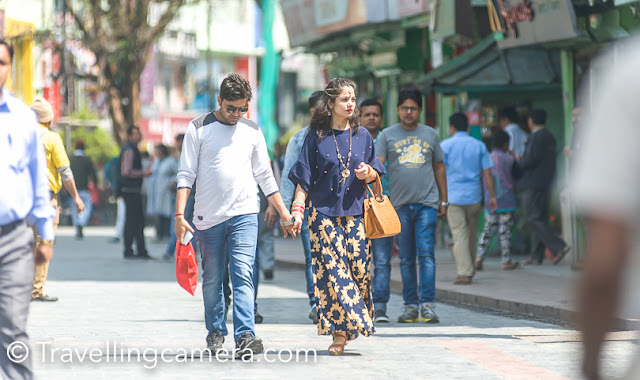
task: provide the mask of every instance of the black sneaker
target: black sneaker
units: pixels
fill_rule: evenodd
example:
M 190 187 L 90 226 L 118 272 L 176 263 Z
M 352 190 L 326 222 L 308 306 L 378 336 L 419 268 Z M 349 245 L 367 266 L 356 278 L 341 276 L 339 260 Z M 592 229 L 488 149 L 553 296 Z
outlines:
M 264 279 L 267 280 L 273 280 L 274 276 L 274 274 L 273 270 L 269 269 L 267 269 L 263 271 Z
M 263 316 L 260 315 L 257 309 L 254 310 L 255 323 L 257 324 L 261 324 L 263 321 Z
M 388 323 L 390 322 L 389 319 L 384 310 L 375 310 L 374 315 L 374 323 Z
M 211 353 L 214 356 L 218 355 L 219 351 L 223 350 L 224 337 L 221 334 L 219 330 L 215 330 L 208 333 L 206 340 L 207 344 L 207 348 Z
M 264 347 L 261 339 L 256 337 L 250 332 L 244 332 L 241 336 L 236 342 L 236 351 L 237 357 L 243 358 L 250 355 L 255 355 L 264 352 Z

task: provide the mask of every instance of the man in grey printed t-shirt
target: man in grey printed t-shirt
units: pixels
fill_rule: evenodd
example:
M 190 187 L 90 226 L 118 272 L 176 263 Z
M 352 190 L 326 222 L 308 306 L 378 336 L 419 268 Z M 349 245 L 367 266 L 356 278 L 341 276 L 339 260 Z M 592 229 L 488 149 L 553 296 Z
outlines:
M 401 323 L 421 322 L 436 323 L 440 320 L 435 312 L 435 261 L 434 250 L 437 219 L 446 215 L 448 205 L 446 175 L 443 161 L 444 157 L 437 133 L 431 128 L 418 122 L 421 111 L 422 96 L 418 90 L 402 90 L 398 96 L 397 111 L 401 122 L 383 130 L 378 137 L 376 144 L 376 153 L 382 163 L 387 163 L 390 186 L 390 199 L 395 207 L 401 222 L 401 233 L 396 237 L 400 251 L 401 269 L 404 305 L 403 312 L 397 320 Z M 416 271 L 416 256 L 419 269 L 419 279 Z

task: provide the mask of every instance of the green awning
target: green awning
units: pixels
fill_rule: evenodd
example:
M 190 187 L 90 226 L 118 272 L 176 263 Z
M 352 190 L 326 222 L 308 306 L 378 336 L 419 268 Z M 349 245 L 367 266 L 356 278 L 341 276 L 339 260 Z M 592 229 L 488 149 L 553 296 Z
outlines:
M 537 47 L 527 47 L 504 50 L 498 48 L 494 36 L 490 35 L 464 53 L 441 66 L 421 78 L 417 82 L 424 92 L 454 93 L 464 91 L 485 92 L 506 91 L 520 89 L 526 90 L 558 88 L 560 82 L 560 60 L 558 51 L 550 51 Z

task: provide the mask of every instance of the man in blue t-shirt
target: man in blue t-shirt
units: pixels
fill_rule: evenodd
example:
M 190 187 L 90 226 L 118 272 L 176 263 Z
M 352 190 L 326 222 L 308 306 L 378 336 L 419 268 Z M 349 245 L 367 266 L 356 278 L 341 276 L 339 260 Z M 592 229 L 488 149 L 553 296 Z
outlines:
M 448 188 L 448 197 L 450 204 L 447 216 L 454 242 L 454 255 L 458 277 L 453 283 L 459 285 L 470 285 L 475 272 L 474 262 L 476 258 L 479 220 L 482 209 L 482 179 L 484 175 L 490 198 L 487 204 L 487 210 L 495 212 L 497 205 L 494 183 L 491 168 L 494 166 L 489 153 L 484 143 L 468 135 L 468 120 L 466 115 L 462 113 L 456 113 L 449 118 L 451 138 L 443 141 L 441 145 L 444 153 Z

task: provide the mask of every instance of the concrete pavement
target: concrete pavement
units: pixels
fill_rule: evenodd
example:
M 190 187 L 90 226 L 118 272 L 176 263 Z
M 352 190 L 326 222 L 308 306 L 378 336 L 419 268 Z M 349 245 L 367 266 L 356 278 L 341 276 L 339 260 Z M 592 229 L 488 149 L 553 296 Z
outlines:
M 436 310 L 442 322 L 437 325 L 394 323 L 402 305 L 402 298 L 394 293 L 388 306 L 392 323 L 376 325 L 376 334 L 367 338 L 361 337 L 348 345 L 345 356 L 337 358 L 328 356 L 329 337 L 317 336 L 316 329 L 307 318 L 308 303 L 304 288 L 304 276 L 299 268 L 278 265 L 274 280 L 261 282 L 258 302 L 265 321 L 255 329 L 271 352 L 250 363 L 227 361 L 200 362 L 199 351 L 206 345 L 201 289 L 197 290 L 194 298 L 175 284 L 174 265 L 162 262 L 122 260 L 122 245 L 107 244 L 111 229 L 86 228 L 84 241 L 76 241 L 70 228 L 62 227 L 59 232 L 46 290 L 49 294 L 61 297 L 57 303 L 32 303 L 28 327 L 36 375 L 41 379 L 72 379 L 103 378 L 107 379 L 244 378 L 268 379 L 285 378 L 324 378 L 515 379 L 532 378 L 555 379 L 578 378 L 580 348 L 575 331 L 557 325 L 530 320 L 517 319 L 455 307 L 450 304 L 438 304 Z M 606 373 L 611 376 L 621 375 L 630 360 L 635 345 L 628 335 L 608 344 L 604 356 Z M 280 259 L 300 254 L 299 241 L 278 239 L 276 249 Z M 159 257 L 165 245 L 150 244 L 150 253 Z M 228 338 L 224 347 L 231 350 L 234 342 Z M 312 352 L 305 360 L 304 351 Z

